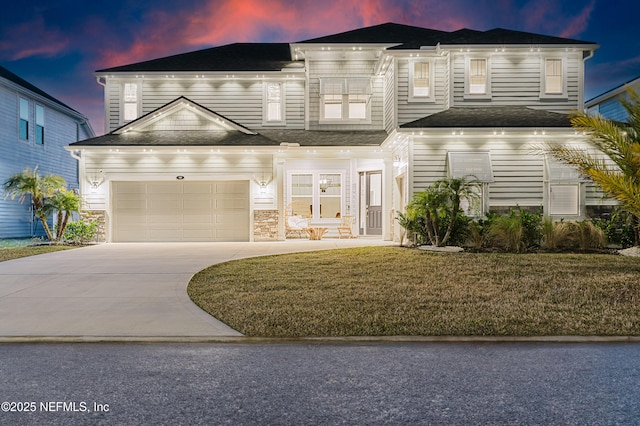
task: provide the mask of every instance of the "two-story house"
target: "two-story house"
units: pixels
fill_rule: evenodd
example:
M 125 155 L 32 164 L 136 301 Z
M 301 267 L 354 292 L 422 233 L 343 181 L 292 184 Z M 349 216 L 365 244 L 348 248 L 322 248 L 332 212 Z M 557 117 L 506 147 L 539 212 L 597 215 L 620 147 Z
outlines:
M 107 135 L 73 144 L 68 148 L 80 161 L 80 187 L 91 209 L 105 212 L 109 241 L 251 241 L 284 239 L 287 205 L 304 205 L 297 213 L 311 216 L 311 224 L 333 228 L 344 215 L 355 216 L 354 234 L 389 239 L 397 238 L 396 212 L 403 211 L 412 194 L 443 178 L 472 175 L 483 184 L 481 203 L 468 207 L 470 215 L 517 206 L 544 209 L 547 214 L 566 219 L 583 217 L 590 206 L 603 204 L 602 195 L 570 169 L 548 159 L 535 148 L 548 141 L 589 147 L 583 136 L 572 129 L 567 114 L 583 108 L 584 64 L 598 47 L 595 43 L 501 29 L 478 31 L 466 29 L 450 32 L 389 23 L 294 43 L 239 43 L 96 71 L 98 82 L 104 86 Z
M 65 150 L 67 144 L 95 136 L 86 117 L 0 65 L 0 182 L 4 182 L 11 176 L 22 171 L 27 167 L 32 169 L 37 166 L 41 175 L 50 173 L 61 175 L 67 182 L 70 188 L 78 189 L 78 164 Z M 33 218 L 29 202 L 21 203 L 0 196 L 0 238 L 8 238 L 25 237 L 44 234 L 39 222 Z

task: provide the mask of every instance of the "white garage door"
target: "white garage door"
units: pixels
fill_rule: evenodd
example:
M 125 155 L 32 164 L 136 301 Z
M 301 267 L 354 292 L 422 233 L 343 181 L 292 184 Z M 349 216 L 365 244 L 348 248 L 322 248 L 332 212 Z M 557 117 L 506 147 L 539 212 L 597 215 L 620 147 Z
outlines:
M 171 242 L 182 241 L 249 241 L 249 181 L 218 181 L 216 182 L 113 182 L 112 189 L 113 241 L 122 242 L 165 241 Z

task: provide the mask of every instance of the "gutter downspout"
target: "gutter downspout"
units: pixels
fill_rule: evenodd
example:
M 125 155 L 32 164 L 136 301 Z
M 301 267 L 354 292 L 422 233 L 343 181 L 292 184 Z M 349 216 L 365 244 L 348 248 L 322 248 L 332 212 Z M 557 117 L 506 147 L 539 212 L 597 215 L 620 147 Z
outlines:
M 588 55 L 583 57 L 582 77 L 583 85 L 583 89 L 581 94 L 581 98 L 579 101 L 579 106 L 582 111 L 585 111 L 584 98 L 584 91 L 585 69 L 585 64 L 587 60 L 591 59 L 594 55 L 595 51 L 592 49 L 591 51 L 590 49 Z

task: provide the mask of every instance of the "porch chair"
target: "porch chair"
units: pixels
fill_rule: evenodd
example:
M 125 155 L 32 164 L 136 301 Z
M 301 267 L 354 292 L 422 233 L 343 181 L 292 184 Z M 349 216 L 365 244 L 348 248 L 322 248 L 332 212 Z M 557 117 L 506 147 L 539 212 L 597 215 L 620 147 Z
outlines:
M 311 214 L 306 212 L 309 211 L 309 205 L 302 201 L 293 201 L 286 206 L 285 211 L 285 238 L 289 237 L 290 235 L 297 234 L 299 238 L 306 234 L 305 228 L 309 228 Z
M 354 216 L 350 215 L 345 215 L 341 217 L 341 222 L 338 228 L 339 238 L 347 237 L 345 238 L 357 238 L 352 232 L 352 225 L 354 221 Z

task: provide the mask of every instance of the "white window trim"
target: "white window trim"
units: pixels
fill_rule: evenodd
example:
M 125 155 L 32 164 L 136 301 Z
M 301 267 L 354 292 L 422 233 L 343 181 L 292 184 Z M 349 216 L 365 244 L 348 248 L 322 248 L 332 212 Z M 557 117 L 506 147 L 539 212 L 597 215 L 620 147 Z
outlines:
M 435 60 L 431 59 L 413 59 L 409 61 L 409 65 L 408 98 L 408 102 L 427 102 L 431 103 L 435 102 L 434 87 L 434 76 Z M 429 96 L 418 96 L 414 95 L 414 63 L 429 63 Z
M 301 174 L 304 175 L 312 175 L 312 214 L 311 223 L 339 223 L 341 219 L 332 217 L 324 218 L 320 218 L 320 203 L 321 193 L 319 183 L 320 175 L 329 174 L 340 175 L 340 186 L 341 190 L 340 201 L 340 210 L 341 214 L 346 214 L 346 198 L 348 195 L 345 187 L 346 171 L 342 169 L 338 170 L 332 169 L 316 169 L 312 170 L 291 170 L 287 172 L 287 203 L 291 203 L 293 199 L 291 187 L 292 183 L 292 176 Z
M 492 97 L 491 86 L 491 79 L 492 75 L 491 68 L 491 57 L 487 55 L 465 55 L 465 64 L 464 75 L 465 79 L 464 84 L 464 99 L 473 100 L 490 100 Z M 471 61 L 476 59 L 484 59 L 486 62 L 486 93 L 480 94 L 474 93 L 470 93 L 470 65 Z
M 124 80 L 121 82 L 120 93 L 120 121 L 121 125 L 128 123 L 137 119 L 141 117 L 142 107 L 142 84 L 138 81 Z M 125 95 L 124 93 L 126 84 L 135 84 L 137 87 L 136 96 L 137 94 L 137 100 L 136 104 L 137 111 L 136 118 L 132 120 L 125 120 L 124 116 L 125 106 Z
M 263 81 L 263 115 L 262 126 L 281 126 L 286 125 L 286 115 L 285 82 L 281 81 Z M 280 120 L 268 120 L 268 84 L 280 84 Z
M 320 79 L 319 112 L 319 122 L 322 124 L 371 124 L 371 100 L 372 94 L 369 92 L 362 95 L 367 96 L 366 105 L 365 118 L 349 118 L 349 80 L 368 80 L 370 86 L 371 82 L 370 77 L 352 77 L 350 78 L 330 78 Z M 342 109 L 342 118 L 325 118 L 325 104 L 323 87 L 325 83 L 340 83 L 342 86 L 342 101 L 341 105 Z
M 540 99 L 568 99 L 567 78 L 567 57 L 551 56 L 546 57 L 542 57 L 540 61 Z M 546 64 L 547 60 L 561 60 L 562 66 L 562 93 L 546 93 Z

